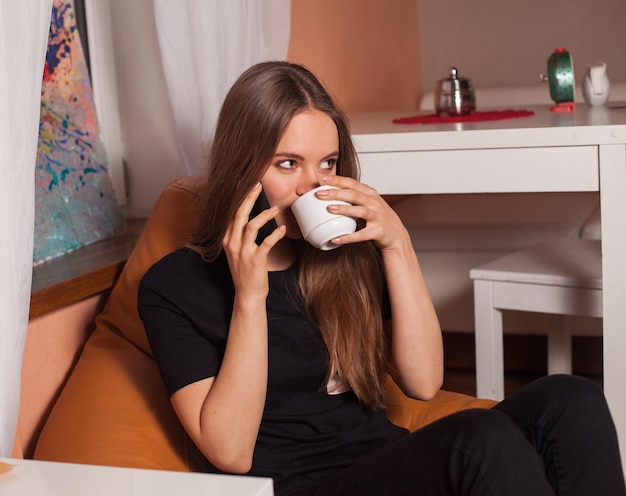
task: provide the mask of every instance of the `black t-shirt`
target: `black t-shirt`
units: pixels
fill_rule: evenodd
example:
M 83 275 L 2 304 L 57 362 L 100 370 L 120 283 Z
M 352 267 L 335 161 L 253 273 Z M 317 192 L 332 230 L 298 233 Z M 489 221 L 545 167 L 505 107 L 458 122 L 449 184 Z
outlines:
M 328 352 L 317 329 L 304 314 L 296 282 L 296 269 L 292 268 L 285 271 L 270 272 L 267 305 L 269 344 L 269 367 L 267 396 L 250 474 L 273 478 L 277 495 L 317 485 L 366 455 L 405 435 L 407 431 L 390 423 L 382 410 L 374 410 L 359 403 L 353 393 L 328 394 L 324 383 L 328 362 Z M 191 250 L 184 248 L 163 258 L 146 273 L 139 287 L 139 311 L 169 396 L 181 388 L 196 381 L 217 375 L 224 354 L 234 298 L 234 289 L 225 255 L 209 263 Z M 218 472 L 215 468 L 207 462 L 207 471 Z

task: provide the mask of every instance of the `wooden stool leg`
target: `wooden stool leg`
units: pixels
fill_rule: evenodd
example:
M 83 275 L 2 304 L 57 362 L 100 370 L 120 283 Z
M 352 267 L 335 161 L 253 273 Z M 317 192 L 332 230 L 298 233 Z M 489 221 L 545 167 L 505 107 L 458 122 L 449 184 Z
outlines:
M 560 325 L 548 332 L 548 374 L 556 374 L 560 373 L 567 374 L 572 374 L 572 363 L 571 359 L 572 353 L 571 326 L 571 322 L 569 316 L 564 316 L 559 319 Z
M 475 317 L 476 368 L 477 390 L 477 397 L 500 400 L 504 397 L 503 341 L 502 312 L 493 306 L 492 281 L 474 280 Z

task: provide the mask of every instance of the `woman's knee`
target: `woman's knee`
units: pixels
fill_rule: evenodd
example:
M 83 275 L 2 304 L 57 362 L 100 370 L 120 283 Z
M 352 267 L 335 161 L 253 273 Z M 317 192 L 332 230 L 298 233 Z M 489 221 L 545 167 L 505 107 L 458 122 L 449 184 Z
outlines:
M 601 389 L 593 382 L 587 379 L 571 375 L 551 375 L 540 379 L 526 386 L 505 399 L 493 408 L 509 416 L 529 440 L 542 452 L 542 447 L 548 438 L 571 439 L 592 439 L 599 436 L 610 436 L 614 427 L 606 400 Z
M 597 395 L 602 393 L 600 387 L 594 382 L 589 379 L 580 376 L 565 374 L 548 375 L 536 380 L 534 383 L 550 392 L 558 393 L 557 395 L 571 394 L 578 396 L 585 394 Z
M 489 481 L 489 487 L 518 487 L 520 491 L 505 494 L 547 494 L 547 484 L 541 459 L 539 455 L 514 422 L 505 414 L 496 410 L 468 410 L 454 415 L 454 424 L 453 439 L 448 450 L 450 471 L 464 474 L 457 479 L 472 484 L 478 480 Z M 528 493 L 523 490 L 527 484 L 531 484 Z
M 562 374 L 548 375 L 539 379 L 529 386 L 531 390 L 544 405 L 554 404 L 562 406 L 566 410 L 575 409 L 595 411 L 599 408 L 602 409 L 607 408 L 604 395 L 600 387 L 594 382 L 588 379 L 579 376 Z
M 499 452 L 502 448 L 509 449 L 519 444 L 524 450 L 528 447 L 521 431 L 508 416 L 496 410 L 484 409 L 473 409 L 464 411 L 454 415 L 455 419 L 454 443 L 457 448 L 471 452 L 485 450 Z

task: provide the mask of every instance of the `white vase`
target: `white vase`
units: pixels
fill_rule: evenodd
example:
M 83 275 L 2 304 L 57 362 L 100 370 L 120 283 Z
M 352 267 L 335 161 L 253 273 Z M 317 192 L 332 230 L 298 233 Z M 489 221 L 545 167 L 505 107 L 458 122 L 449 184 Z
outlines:
M 586 73 L 582 83 L 582 91 L 584 100 L 591 106 L 602 106 L 608 101 L 610 94 L 610 83 L 606 71 L 606 63 L 598 62 L 587 67 Z

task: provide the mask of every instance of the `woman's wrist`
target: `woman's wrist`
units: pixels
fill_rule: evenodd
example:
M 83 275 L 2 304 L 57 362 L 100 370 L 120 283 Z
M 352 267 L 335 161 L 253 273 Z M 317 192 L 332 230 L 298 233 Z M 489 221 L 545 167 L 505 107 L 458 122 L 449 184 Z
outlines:
M 416 255 L 412 244 L 410 236 L 408 232 L 403 225 L 403 230 L 392 245 L 386 247 L 380 248 L 383 255 L 383 258 L 395 256 L 396 257 L 404 257 L 408 256 L 412 258 Z
M 258 292 L 238 293 L 236 292 L 234 300 L 233 311 L 237 310 L 241 312 L 254 314 L 260 312 L 266 313 L 266 307 L 267 295 Z

